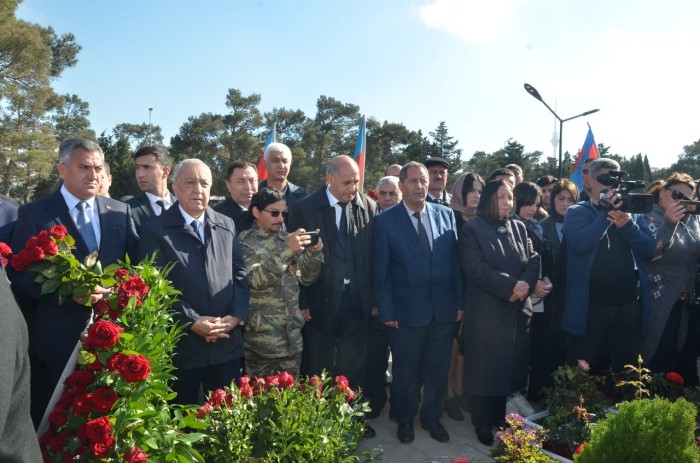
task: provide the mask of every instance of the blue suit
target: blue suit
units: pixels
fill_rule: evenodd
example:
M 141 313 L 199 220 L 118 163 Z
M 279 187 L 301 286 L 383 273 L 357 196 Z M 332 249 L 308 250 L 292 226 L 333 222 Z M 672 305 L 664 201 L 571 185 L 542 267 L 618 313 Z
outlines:
M 458 256 L 457 231 L 453 213 L 449 208 L 426 202 L 432 239 L 432 256 L 421 247 L 416 228 L 403 202 L 379 214 L 375 220 L 373 255 L 373 267 L 375 298 L 381 322 L 398 321 L 399 328 L 390 330 L 389 336 L 393 359 L 393 376 L 391 395 L 391 405 L 399 423 L 412 420 L 418 409 L 418 387 L 420 373 L 424 375 L 424 399 L 420 419 L 426 423 L 440 418 L 444 404 L 451 348 L 452 323 L 463 306 L 463 280 Z

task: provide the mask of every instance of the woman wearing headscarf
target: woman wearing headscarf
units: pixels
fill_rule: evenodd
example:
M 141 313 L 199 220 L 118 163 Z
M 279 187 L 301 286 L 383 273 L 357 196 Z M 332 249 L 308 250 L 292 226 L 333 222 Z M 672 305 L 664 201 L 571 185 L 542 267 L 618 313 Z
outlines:
M 492 427 L 504 424 L 506 397 L 524 388 L 527 382 L 530 335 L 529 327 L 532 308 L 529 296 L 535 289 L 539 273 L 539 257 L 533 249 L 524 224 L 511 217 L 513 206 L 512 186 L 504 180 L 495 180 L 487 183 L 480 199 L 476 218 L 464 224 L 460 234 L 460 253 L 467 284 L 464 330 L 464 381 L 470 402 L 472 419 L 479 441 L 485 445 L 493 445 Z

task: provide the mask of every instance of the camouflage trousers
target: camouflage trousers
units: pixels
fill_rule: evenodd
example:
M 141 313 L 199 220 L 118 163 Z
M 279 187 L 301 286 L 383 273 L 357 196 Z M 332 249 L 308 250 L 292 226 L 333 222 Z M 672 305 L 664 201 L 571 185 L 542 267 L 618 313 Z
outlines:
M 245 369 L 247 374 L 254 377 L 264 377 L 278 374 L 283 371 L 285 371 L 292 375 L 296 380 L 299 376 L 299 373 L 302 353 L 300 353 L 289 356 L 272 358 L 261 356 L 253 352 L 245 351 Z

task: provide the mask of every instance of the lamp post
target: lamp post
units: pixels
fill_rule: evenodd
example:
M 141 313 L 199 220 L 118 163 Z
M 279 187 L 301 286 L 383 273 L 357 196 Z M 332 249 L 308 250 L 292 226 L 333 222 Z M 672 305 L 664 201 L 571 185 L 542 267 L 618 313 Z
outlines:
M 562 154 L 563 136 L 562 134 L 564 122 L 598 112 L 600 109 L 595 109 L 587 111 L 578 115 L 563 119 L 545 102 L 537 90 L 529 84 L 525 83 L 524 86 L 525 90 L 536 99 L 540 101 L 555 117 L 559 122 L 559 172 L 559 178 L 563 178 Z
M 153 108 L 151 107 L 148 108 L 149 112 L 149 128 L 148 139 L 149 145 L 152 145 L 152 132 L 151 115 Z

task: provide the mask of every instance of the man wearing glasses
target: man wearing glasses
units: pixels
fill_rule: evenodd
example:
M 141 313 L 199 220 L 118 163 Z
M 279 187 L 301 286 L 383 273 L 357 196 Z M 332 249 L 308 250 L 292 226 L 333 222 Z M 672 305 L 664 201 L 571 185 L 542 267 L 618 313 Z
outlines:
M 313 245 L 314 240 L 301 228 L 291 233 L 286 232 L 283 223 L 287 210 L 284 194 L 271 188 L 264 188 L 252 196 L 249 209 L 256 220 L 251 229 L 241 233 L 240 238 L 250 291 L 249 320 L 244 338 L 244 351 L 246 370 L 251 376 L 266 377 L 285 371 L 298 378 L 299 374 L 303 344 L 301 329 L 305 323 L 299 308 L 299 287 L 313 284 L 320 275 L 323 262 L 323 243 L 320 238 Z

